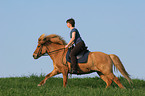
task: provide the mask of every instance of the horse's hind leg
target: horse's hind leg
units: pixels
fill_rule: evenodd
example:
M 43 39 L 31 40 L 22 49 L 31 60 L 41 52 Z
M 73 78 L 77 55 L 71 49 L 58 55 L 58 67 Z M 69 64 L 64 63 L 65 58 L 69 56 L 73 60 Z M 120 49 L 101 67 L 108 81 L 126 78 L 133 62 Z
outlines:
M 102 73 L 101 72 L 97 72 L 101 79 L 106 82 L 107 86 L 105 87 L 107 88 L 112 84 L 112 80 L 110 79 Z
M 119 87 L 125 89 L 125 88 L 121 83 L 119 79 L 112 73 L 111 73 L 107 75 L 106 75 L 109 79 L 113 80 Z

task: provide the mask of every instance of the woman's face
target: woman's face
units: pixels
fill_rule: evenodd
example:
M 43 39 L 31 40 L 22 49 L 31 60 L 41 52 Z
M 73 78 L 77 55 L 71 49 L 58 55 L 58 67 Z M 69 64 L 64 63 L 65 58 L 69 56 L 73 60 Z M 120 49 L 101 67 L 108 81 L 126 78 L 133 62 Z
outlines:
M 69 29 L 71 24 L 69 22 L 68 24 L 67 22 L 67 26 Z

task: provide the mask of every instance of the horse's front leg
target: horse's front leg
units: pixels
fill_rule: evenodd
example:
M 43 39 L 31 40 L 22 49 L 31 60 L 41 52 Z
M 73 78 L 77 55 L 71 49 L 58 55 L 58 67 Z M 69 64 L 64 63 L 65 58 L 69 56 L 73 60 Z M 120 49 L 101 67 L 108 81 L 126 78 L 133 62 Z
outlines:
M 63 87 L 66 87 L 68 76 L 68 70 L 65 70 L 62 72 L 63 76 Z
M 58 70 L 54 69 L 52 72 L 46 75 L 45 79 L 40 82 L 41 83 L 37 85 L 39 86 L 44 85 L 47 79 L 55 75 L 59 74 Z

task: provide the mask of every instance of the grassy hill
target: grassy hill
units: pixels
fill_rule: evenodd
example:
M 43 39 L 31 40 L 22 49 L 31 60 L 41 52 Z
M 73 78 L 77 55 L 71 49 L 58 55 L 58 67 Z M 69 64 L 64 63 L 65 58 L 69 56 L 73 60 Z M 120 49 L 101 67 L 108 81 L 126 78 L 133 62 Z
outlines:
M 126 88 L 127 89 L 120 89 L 114 82 L 110 88 L 106 89 L 105 88 L 106 85 L 104 81 L 101 79 L 97 77 L 91 78 L 72 78 L 68 80 L 68 84 L 66 88 L 63 88 L 62 79 L 63 78 L 52 78 L 48 79 L 45 85 L 40 87 L 37 87 L 37 85 L 40 81 L 44 79 L 44 76 L 39 76 L 31 75 L 33 76 L 25 77 L 18 77 L 4 78 L 0 78 L 0 96 L 145 96 L 145 81 L 136 79 L 133 79 L 133 85 L 129 85 L 129 83 L 125 79 L 121 77 L 119 78 L 121 82 Z

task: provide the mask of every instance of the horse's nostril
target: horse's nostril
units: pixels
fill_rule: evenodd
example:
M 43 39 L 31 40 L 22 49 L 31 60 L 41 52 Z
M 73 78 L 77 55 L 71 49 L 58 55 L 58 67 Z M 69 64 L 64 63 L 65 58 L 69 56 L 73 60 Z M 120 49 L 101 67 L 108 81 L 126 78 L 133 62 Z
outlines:
M 33 55 L 34 60 L 35 59 L 35 55 Z
M 33 55 L 33 58 L 36 59 L 36 57 L 37 56 Z

